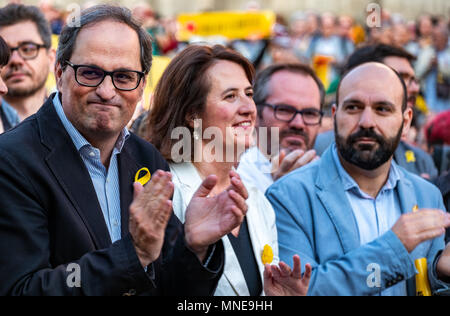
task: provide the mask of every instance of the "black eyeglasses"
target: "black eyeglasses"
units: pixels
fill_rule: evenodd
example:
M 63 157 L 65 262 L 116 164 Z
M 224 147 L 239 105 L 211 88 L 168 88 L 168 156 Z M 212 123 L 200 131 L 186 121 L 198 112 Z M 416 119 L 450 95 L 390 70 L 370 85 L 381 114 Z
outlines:
M 409 75 L 411 74 L 405 73 L 400 73 L 400 75 L 404 81 L 407 87 L 411 86 L 411 84 L 419 85 L 420 83 L 418 79 L 414 76 Z
M 47 48 L 46 45 L 38 44 L 31 42 L 23 42 L 25 43 L 21 43 L 18 47 L 10 48 L 11 54 L 12 55 L 14 51 L 16 51 L 17 50 L 22 59 L 27 60 L 35 59 L 38 55 L 40 49 L 43 48 Z
M 98 87 L 104 80 L 106 76 L 111 76 L 113 85 L 116 89 L 124 91 L 131 91 L 136 89 L 139 85 L 142 79 L 146 73 L 137 71 L 129 70 L 119 70 L 111 72 L 106 71 L 100 68 L 95 66 L 83 65 L 75 65 L 68 61 L 64 62 L 74 69 L 75 74 L 75 78 L 78 84 L 88 87 Z
M 310 109 L 298 110 L 294 107 L 289 105 L 279 104 L 280 105 L 275 105 L 264 103 L 259 106 L 266 106 L 272 108 L 274 111 L 275 118 L 281 121 L 290 123 L 294 120 L 297 114 L 301 115 L 305 125 L 317 125 L 321 124 L 322 119 L 324 112 L 316 109 Z

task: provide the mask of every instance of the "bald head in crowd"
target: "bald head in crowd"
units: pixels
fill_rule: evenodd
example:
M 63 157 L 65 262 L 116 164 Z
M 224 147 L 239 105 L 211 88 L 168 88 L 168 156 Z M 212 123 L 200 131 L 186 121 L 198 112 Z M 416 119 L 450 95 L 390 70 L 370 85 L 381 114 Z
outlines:
M 375 170 L 391 160 L 401 138 L 409 129 L 412 117 L 412 110 L 406 106 L 407 95 L 405 84 L 399 75 L 392 69 L 382 63 L 367 63 L 354 68 L 345 75 L 340 84 L 337 97 L 337 105 L 333 107 L 333 113 L 335 120 L 336 143 L 341 157 L 348 163 L 365 170 Z

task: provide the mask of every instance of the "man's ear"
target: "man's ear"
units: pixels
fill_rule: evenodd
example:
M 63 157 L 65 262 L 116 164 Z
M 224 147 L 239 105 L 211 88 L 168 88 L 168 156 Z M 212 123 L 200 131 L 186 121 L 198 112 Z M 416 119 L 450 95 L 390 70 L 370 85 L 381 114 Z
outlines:
M 142 78 L 142 82 L 140 83 L 141 85 L 142 91 L 145 91 L 147 84 L 147 76 L 148 78 L 149 74 L 144 74 L 144 76 Z
M 411 125 L 413 117 L 413 111 L 409 106 L 406 111 L 403 114 L 403 130 L 402 137 L 406 137 L 408 135 Z
M 49 60 L 49 71 L 52 72 L 54 71 L 55 64 L 56 58 L 56 51 L 52 48 L 50 49 L 49 49 L 47 53 Z
M 60 92 L 61 91 L 62 85 L 62 80 L 63 70 L 61 64 L 58 62 L 56 62 L 54 70 L 54 72 L 57 88 Z
M 147 81 L 147 75 L 144 75 L 137 89 L 138 89 L 139 93 L 139 102 L 144 101 L 144 94 L 146 89 Z M 150 105 L 153 101 L 153 93 L 151 93 L 150 96 Z
M 331 108 L 332 116 L 332 117 L 334 121 L 335 117 L 337 110 L 337 105 L 338 104 L 334 103 Z

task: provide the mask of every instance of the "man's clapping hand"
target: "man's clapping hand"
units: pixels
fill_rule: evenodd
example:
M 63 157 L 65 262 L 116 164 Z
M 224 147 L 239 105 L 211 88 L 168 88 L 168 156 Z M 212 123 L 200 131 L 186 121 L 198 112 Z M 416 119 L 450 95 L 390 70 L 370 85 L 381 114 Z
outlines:
M 275 157 L 272 162 L 272 177 L 274 181 L 276 181 L 291 172 L 319 159 L 320 159 L 316 154 L 315 150 L 310 150 L 306 152 L 302 150 L 295 150 L 289 153 L 283 148 L 278 156 Z
M 272 266 L 268 264 L 265 265 L 264 278 L 264 291 L 267 296 L 305 296 L 307 295 L 312 272 L 312 267 L 308 263 L 305 267 L 305 272 L 302 277 L 300 257 L 297 255 L 293 257 L 294 265 L 292 270 L 288 265 L 282 262 L 277 266 Z
M 137 255 L 143 267 L 146 267 L 157 259 L 160 255 L 164 240 L 165 229 L 172 214 L 172 201 L 170 200 L 174 191 L 174 185 L 171 180 L 173 178 L 169 172 L 157 171 L 154 175 L 149 183 L 144 187 L 138 183 L 134 183 L 134 198 L 129 210 L 130 217 L 129 220 L 129 230 L 133 240 Z
M 432 209 L 423 209 L 413 213 L 408 213 L 401 216 L 392 229 L 392 230 L 400 240 L 408 252 L 411 253 L 420 244 L 428 240 L 436 238 L 445 234 L 445 229 L 450 227 L 450 214 L 444 212 L 440 210 Z

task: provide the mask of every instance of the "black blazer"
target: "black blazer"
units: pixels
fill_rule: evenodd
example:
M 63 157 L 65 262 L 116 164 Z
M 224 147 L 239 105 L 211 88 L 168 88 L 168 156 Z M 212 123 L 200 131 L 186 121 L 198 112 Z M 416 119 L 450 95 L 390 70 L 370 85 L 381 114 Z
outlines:
M 222 242 L 217 243 L 212 262 L 208 266 L 212 271 L 204 268 L 195 255 L 185 247 L 183 227 L 176 217 L 172 216 L 166 231 L 165 242 L 160 258 L 148 268 L 146 273 L 138 260 L 128 228 L 128 209 L 133 199 L 133 185 L 135 174 L 141 167 L 147 167 L 153 173 L 159 169 L 169 171 L 167 163 L 153 146 L 132 134 L 118 158 L 121 201 L 121 221 L 122 239 L 112 244 L 90 176 L 70 137 L 64 128 L 54 108 L 51 96 L 37 114 L 31 117 L 15 128 L 0 136 L 0 295 L 163 295 L 200 296 L 213 294 L 223 269 L 224 254 Z M 71 263 L 77 263 L 81 273 L 81 287 L 71 287 L 75 270 L 70 267 Z
M 444 201 L 447 211 L 448 212 L 450 212 L 450 172 L 448 172 L 439 178 L 438 178 L 435 183 L 439 188 L 441 191 L 443 195 Z M 446 230 L 446 243 L 450 243 L 450 228 Z

